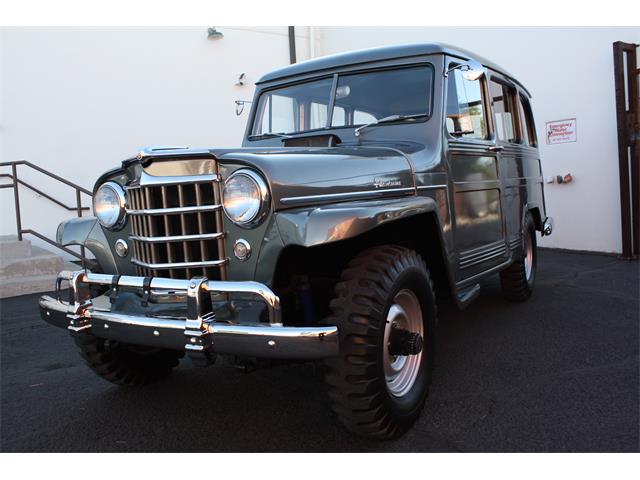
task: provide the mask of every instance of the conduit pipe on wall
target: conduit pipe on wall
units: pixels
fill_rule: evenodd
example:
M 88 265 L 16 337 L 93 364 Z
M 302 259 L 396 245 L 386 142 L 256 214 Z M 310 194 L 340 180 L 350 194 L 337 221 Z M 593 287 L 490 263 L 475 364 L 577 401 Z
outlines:
M 295 33 L 295 27 L 293 26 L 289 26 L 288 29 L 289 45 L 290 63 L 292 64 L 296 63 L 296 56 Z

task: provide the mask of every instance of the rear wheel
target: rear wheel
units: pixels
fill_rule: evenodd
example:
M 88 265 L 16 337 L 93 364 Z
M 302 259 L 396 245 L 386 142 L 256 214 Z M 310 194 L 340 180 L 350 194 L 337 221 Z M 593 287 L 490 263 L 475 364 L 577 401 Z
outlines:
M 427 396 L 433 363 L 436 317 L 435 295 L 428 270 L 419 255 L 413 251 L 399 246 L 382 246 L 363 252 L 350 262 L 337 286 L 328 322 L 338 326 L 340 338 L 340 355 L 326 360 L 325 376 L 334 410 L 347 428 L 363 436 L 385 439 L 399 436 L 413 424 L 421 413 Z
M 87 333 L 79 333 L 74 339 L 79 348 L 81 356 L 89 367 L 98 375 L 108 381 L 118 385 L 129 386 L 138 386 L 154 382 L 167 377 L 178 364 L 183 352 L 165 349 L 130 345 L 114 341 L 102 339 Z
M 500 272 L 500 276 L 501 286 L 504 296 L 511 301 L 526 301 L 532 294 L 536 279 L 537 259 L 537 247 L 535 226 L 533 220 L 529 214 L 527 214 L 524 222 L 522 234 L 522 251 L 518 257 L 511 266 Z

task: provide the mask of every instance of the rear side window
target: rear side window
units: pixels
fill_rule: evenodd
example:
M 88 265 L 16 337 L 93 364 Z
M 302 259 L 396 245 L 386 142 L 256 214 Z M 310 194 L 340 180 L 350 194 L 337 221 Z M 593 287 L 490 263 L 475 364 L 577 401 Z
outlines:
M 448 79 L 447 107 L 446 126 L 448 133 L 452 136 L 458 138 L 487 139 L 488 133 L 483 97 L 482 80 L 465 80 L 462 70 L 458 69 L 450 72 Z
M 531 146 L 537 146 L 537 138 L 535 130 L 535 125 L 533 119 L 532 113 L 529 102 L 524 96 L 520 95 L 519 98 L 520 103 L 521 119 L 522 124 L 523 128 L 523 142 Z
M 490 89 L 495 122 L 495 129 L 498 140 L 515 143 L 518 140 L 516 130 L 516 124 L 517 108 L 515 104 L 515 91 L 510 87 L 492 79 L 490 82 Z

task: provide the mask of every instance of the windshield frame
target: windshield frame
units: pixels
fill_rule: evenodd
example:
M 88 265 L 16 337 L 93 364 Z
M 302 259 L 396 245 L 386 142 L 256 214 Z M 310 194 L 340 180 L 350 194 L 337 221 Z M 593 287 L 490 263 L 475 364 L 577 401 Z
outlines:
M 258 134 L 253 134 L 260 111 L 260 104 L 263 96 L 278 90 L 323 80 L 332 79 L 327 115 L 327 122 L 323 127 L 293 132 L 282 132 L 285 138 L 297 137 L 320 132 L 325 133 L 332 130 L 355 129 L 367 123 L 360 123 L 351 125 L 331 126 L 336 100 L 336 93 L 340 77 L 379 72 L 383 71 L 404 70 L 419 67 L 425 67 L 431 70 L 431 82 L 430 89 L 427 93 L 428 103 L 425 107 L 425 115 L 410 123 L 424 123 L 433 118 L 435 90 L 435 67 L 432 61 L 422 61 L 416 62 L 349 70 L 331 73 L 280 83 L 263 89 L 256 92 L 254 107 L 251 111 L 251 118 L 247 130 L 246 140 L 251 142 L 274 138 L 273 134 L 280 134 L 281 132 L 269 132 Z M 407 123 L 401 119 L 397 121 L 380 123 L 379 126 L 388 126 Z

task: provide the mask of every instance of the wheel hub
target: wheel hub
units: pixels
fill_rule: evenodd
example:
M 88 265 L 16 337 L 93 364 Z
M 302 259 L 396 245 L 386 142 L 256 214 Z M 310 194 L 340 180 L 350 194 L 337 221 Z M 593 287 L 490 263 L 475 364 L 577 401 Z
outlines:
M 399 328 L 392 328 L 390 335 L 388 348 L 389 352 L 392 356 L 405 355 L 416 355 L 422 351 L 423 343 L 422 337 L 419 333 L 413 332 Z
M 424 327 L 421 306 L 415 294 L 409 290 L 401 290 L 394 298 L 393 303 L 389 309 L 385 325 L 383 358 L 385 378 L 388 391 L 396 397 L 402 397 L 410 391 L 418 375 L 420 369 L 423 350 L 423 342 Z
M 530 281 L 532 275 L 533 269 L 533 248 L 531 239 L 529 233 L 525 241 L 525 255 L 524 262 L 526 281 Z

